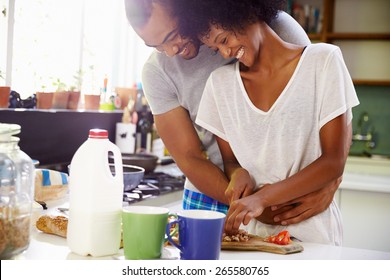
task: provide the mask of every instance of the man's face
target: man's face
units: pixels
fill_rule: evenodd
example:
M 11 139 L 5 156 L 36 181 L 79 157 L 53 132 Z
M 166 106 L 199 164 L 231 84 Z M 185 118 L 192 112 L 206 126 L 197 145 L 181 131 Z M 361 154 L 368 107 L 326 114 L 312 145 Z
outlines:
M 142 38 L 147 46 L 153 47 L 160 52 L 164 52 L 167 56 L 172 57 L 176 55 L 180 55 L 184 59 L 188 60 L 194 58 L 198 53 L 200 43 L 181 37 L 179 33 L 176 20 L 170 16 L 167 10 L 158 3 L 154 3 L 151 16 L 146 24 L 141 27 L 134 28 L 135 32 Z

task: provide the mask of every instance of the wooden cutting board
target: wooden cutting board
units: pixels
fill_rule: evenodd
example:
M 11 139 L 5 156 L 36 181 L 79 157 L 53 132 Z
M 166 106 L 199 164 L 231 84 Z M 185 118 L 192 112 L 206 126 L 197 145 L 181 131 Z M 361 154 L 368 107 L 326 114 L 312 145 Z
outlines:
M 260 251 L 273 253 L 280 254 L 288 254 L 300 252 L 304 250 L 303 246 L 301 244 L 292 241 L 289 245 L 280 245 L 263 241 L 264 238 L 258 236 L 250 235 L 250 239 L 245 242 L 234 242 L 236 241 L 228 242 L 222 242 L 221 250 L 232 250 L 255 251 Z

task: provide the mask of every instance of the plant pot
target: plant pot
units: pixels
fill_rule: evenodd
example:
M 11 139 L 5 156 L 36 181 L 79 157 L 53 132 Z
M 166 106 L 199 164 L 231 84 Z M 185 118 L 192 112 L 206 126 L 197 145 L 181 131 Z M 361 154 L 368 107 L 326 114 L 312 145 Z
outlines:
M 52 108 L 57 109 L 66 109 L 67 107 L 69 96 L 69 92 L 65 91 L 60 91 L 58 92 L 54 92 L 53 97 L 53 99 Z
M 9 101 L 10 91 L 11 91 L 10 87 L 6 86 L 0 86 L 0 108 L 8 108 L 9 106 Z
M 37 109 L 51 109 L 53 104 L 53 97 L 54 93 L 52 92 L 38 92 L 36 93 L 37 103 Z
M 128 88 L 116 87 L 115 90 L 121 101 L 121 109 L 124 109 L 128 104 L 131 97 L 135 102 L 137 99 L 137 88 Z
M 84 107 L 87 110 L 98 110 L 100 105 L 100 95 L 89 94 L 85 94 L 84 97 L 85 102 Z
M 78 107 L 80 96 L 80 91 L 69 91 L 69 97 L 67 107 L 67 109 L 76 110 L 78 109 Z

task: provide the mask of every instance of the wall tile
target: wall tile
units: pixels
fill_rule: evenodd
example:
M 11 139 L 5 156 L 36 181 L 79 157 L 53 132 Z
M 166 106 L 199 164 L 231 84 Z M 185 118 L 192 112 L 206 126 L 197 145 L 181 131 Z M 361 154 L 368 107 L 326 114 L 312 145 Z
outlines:
M 361 154 L 365 152 L 370 154 L 374 154 L 390 156 L 390 87 L 386 86 L 356 86 L 356 90 L 361 104 L 353 109 L 353 125 L 354 133 L 358 132 L 359 130 L 358 124 L 359 118 L 364 112 L 367 112 L 372 125 L 374 128 L 374 135 L 376 144 L 375 148 L 370 149 L 366 147 L 365 143 L 361 142 L 355 142 L 351 147 L 350 154 Z

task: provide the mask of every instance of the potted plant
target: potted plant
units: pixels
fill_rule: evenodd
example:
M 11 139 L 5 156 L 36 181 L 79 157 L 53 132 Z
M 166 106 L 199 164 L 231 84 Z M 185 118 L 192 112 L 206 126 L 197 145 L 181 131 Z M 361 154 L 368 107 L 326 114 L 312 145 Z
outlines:
M 57 109 L 66 109 L 67 107 L 69 97 L 69 93 L 66 89 L 66 84 L 63 82 L 58 78 L 54 80 L 53 85 L 56 89 L 53 95 L 53 99 L 52 108 Z
M 8 108 L 9 106 L 9 100 L 10 92 L 11 90 L 9 86 L 5 86 L 5 75 L 0 69 L 0 81 L 3 81 L 1 82 L 0 91 L 0 108 Z M 4 87 L 3 85 L 4 83 Z
M 48 91 L 46 88 L 46 86 L 43 82 L 42 84 L 42 78 L 40 78 L 41 82 L 41 86 L 40 90 L 36 92 L 37 104 L 37 109 L 51 109 L 52 107 L 53 101 L 53 97 L 54 93 L 52 91 Z
M 74 84 L 69 88 L 69 97 L 67 107 L 67 109 L 76 110 L 78 107 L 80 97 L 81 87 L 82 85 L 84 72 L 81 69 L 76 72 L 77 73 L 73 76 L 74 80 Z
M 90 79 L 89 82 L 89 86 L 87 90 L 83 93 L 84 99 L 84 109 L 89 110 L 99 110 L 100 104 L 100 91 L 96 89 L 94 85 L 96 84 L 94 65 L 90 65 L 89 68 L 87 79 L 87 85 L 88 83 L 88 78 Z M 88 94 L 84 93 L 88 91 Z

